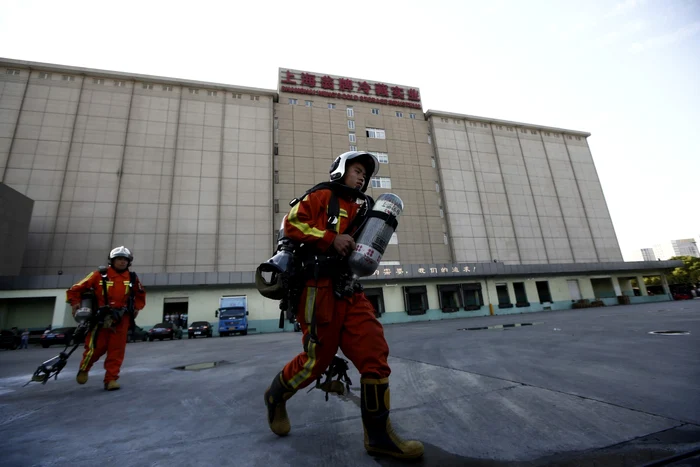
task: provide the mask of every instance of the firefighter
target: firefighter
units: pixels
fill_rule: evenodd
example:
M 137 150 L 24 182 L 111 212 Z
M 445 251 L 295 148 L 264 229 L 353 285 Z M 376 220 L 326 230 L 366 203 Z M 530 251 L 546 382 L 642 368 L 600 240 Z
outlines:
M 339 296 L 333 291 L 343 288 L 337 272 L 342 271 L 348 257 L 355 248 L 352 226 L 357 229 L 357 222 L 353 222 L 361 207 L 357 199 L 366 199 L 364 195 L 372 177 L 378 172 L 378 160 L 371 153 L 351 151 L 336 158 L 330 169 L 330 180 L 352 188 L 341 190 L 320 189 L 311 192 L 293 206 L 284 223 L 285 235 L 298 244 L 303 244 L 316 266 L 306 270 L 298 304 L 296 317 L 303 331 L 303 351 L 291 360 L 275 377 L 264 395 L 270 429 L 279 436 L 286 436 L 291 429 L 285 402 L 299 390 L 318 380 L 334 359 L 339 347 L 361 373 L 361 410 L 364 433 L 364 445 L 367 452 L 407 459 L 420 458 L 423 454 L 422 442 L 402 439 L 394 432 L 389 417 L 390 403 L 388 378 L 391 371 L 387 361 L 389 351 L 381 323 L 376 319 L 373 307 L 362 291 L 358 290 L 349 296 Z M 337 222 L 328 217 L 333 205 L 340 207 Z M 337 390 L 326 387 L 326 392 L 341 392 Z M 325 266 L 318 267 L 320 257 Z
M 93 325 L 85 338 L 85 349 L 76 379 L 79 384 L 85 384 L 88 380 L 88 374 L 93 364 L 106 353 L 105 363 L 104 389 L 110 391 L 117 390 L 121 387 L 117 381 L 125 352 L 128 330 L 134 319 L 145 305 L 145 291 L 135 274 L 128 271 L 134 258 L 128 248 L 121 246 L 111 250 L 108 257 L 109 267 L 91 273 L 67 291 L 67 302 L 71 304 L 74 317 L 80 303 L 82 294 L 92 290 L 96 296 L 97 310 L 93 319 Z

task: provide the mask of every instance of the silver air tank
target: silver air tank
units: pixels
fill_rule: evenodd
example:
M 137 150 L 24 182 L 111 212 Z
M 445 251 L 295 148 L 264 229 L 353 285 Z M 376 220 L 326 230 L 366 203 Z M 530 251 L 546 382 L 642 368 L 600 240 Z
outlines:
M 366 223 L 356 241 L 356 247 L 348 259 L 348 264 L 354 276 L 361 277 L 370 276 L 376 271 L 397 224 L 396 220 L 403 211 L 403 202 L 397 195 L 390 193 L 384 193 L 378 197 Z

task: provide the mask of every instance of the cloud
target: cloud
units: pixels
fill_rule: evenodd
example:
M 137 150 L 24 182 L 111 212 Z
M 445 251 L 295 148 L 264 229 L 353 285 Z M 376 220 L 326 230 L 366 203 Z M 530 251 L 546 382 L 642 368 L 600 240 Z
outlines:
M 610 45 L 618 41 L 622 37 L 634 34 L 646 28 L 647 24 L 644 20 L 636 20 L 625 24 L 620 28 L 603 35 L 594 41 L 595 45 L 603 47 Z
M 632 51 L 638 53 L 646 50 L 673 45 L 697 34 L 700 30 L 700 21 L 694 22 L 669 33 L 660 35 L 640 42 L 633 43 L 632 47 Z
M 604 15 L 607 18 L 614 17 L 625 13 L 631 10 L 644 3 L 644 0 L 627 0 L 616 4 L 611 11 Z

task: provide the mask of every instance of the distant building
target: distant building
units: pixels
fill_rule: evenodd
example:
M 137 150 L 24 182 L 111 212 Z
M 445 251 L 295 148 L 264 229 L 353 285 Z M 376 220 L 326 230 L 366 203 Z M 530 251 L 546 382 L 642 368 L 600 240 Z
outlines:
M 656 258 L 664 260 L 676 256 L 687 256 L 700 257 L 700 253 L 698 249 L 697 244 L 694 238 L 688 238 L 684 239 L 680 239 L 668 241 L 654 246 L 653 251 Z
M 642 248 L 641 251 L 643 260 L 646 261 L 655 261 L 656 259 L 655 253 L 653 248 Z

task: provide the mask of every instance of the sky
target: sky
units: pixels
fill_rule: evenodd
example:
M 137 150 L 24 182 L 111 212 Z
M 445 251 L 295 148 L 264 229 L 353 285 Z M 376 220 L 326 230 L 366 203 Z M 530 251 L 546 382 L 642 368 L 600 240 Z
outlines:
M 639 249 L 672 239 L 700 236 L 700 0 L 523 1 L 511 0 L 468 1 L 358 0 L 347 2 L 281 1 L 217 2 L 106 1 L 4 0 L 0 6 L 0 57 L 272 89 L 277 89 L 277 68 L 290 68 L 419 87 L 424 108 L 591 132 L 588 140 L 625 261 L 641 260 Z

